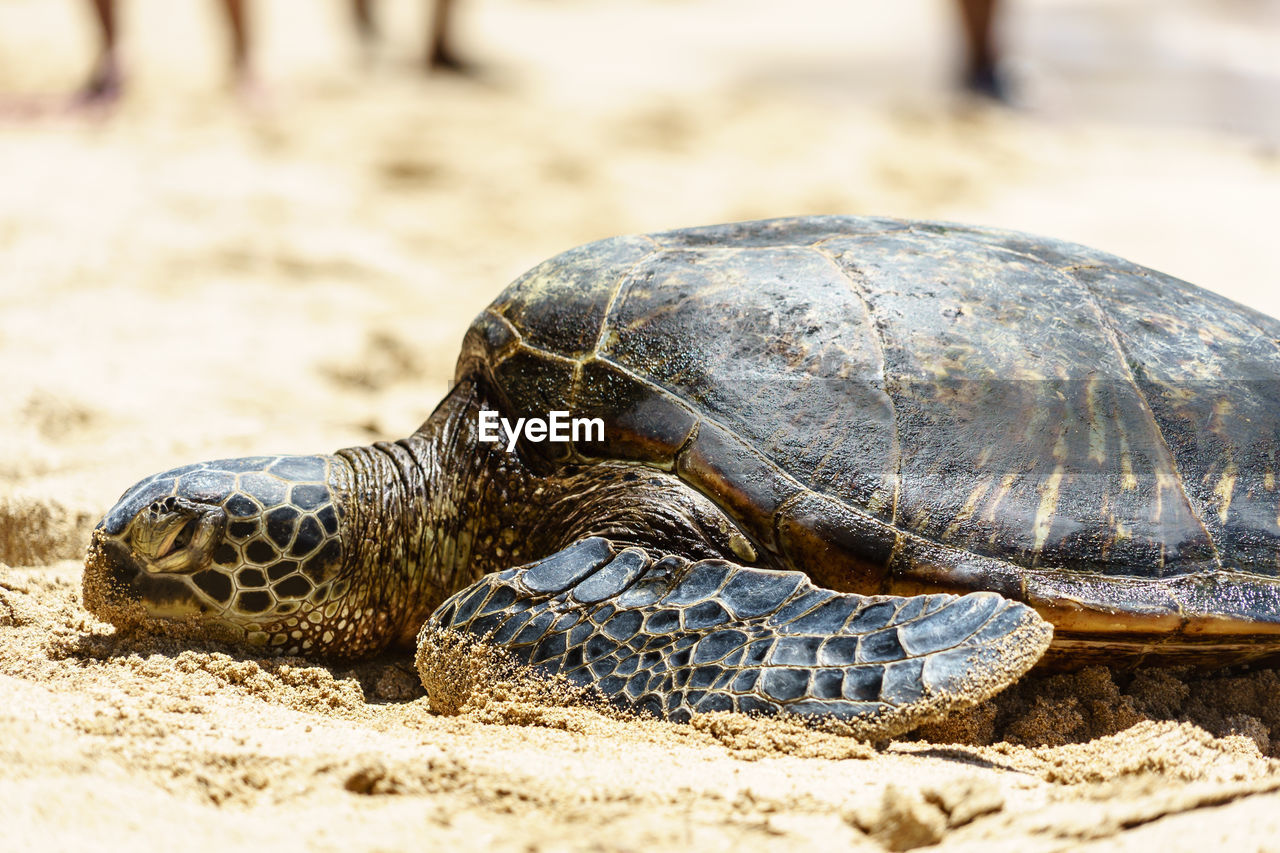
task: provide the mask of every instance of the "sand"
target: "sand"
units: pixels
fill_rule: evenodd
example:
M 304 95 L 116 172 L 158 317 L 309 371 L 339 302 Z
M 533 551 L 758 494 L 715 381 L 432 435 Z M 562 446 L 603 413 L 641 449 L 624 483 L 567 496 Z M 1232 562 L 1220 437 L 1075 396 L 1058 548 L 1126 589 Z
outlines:
M 420 79 L 412 72 L 421 10 L 408 0 L 388 4 L 389 43 L 382 60 L 362 72 L 336 3 L 263 0 L 262 96 L 248 107 L 223 94 L 211 4 L 140 0 L 127 7 L 133 90 L 113 113 L 69 114 L 52 94 L 73 87 L 91 44 L 78 3 L 10 0 L 0 4 L 0 734 L 0 847 L 82 850 L 184 846 L 194 849 L 670 849 L 991 848 L 1280 849 L 1280 680 L 1273 670 L 1036 673 L 991 703 L 913 737 L 875 745 L 787 724 L 716 714 L 679 726 L 501 690 L 467 696 L 450 716 L 433 712 L 406 656 L 344 667 L 121 639 L 79 606 L 79 573 L 89 529 L 126 486 L 150 472 L 196 459 L 282 451 L 323 451 L 409 432 L 444 393 L 465 325 L 508 279 L 552 253 L 599 236 L 733 219 L 804 213 L 860 213 L 955 219 L 1054 234 L 1111 250 L 1279 315 L 1280 135 L 1271 124 L 1279 51 L 1274 2 L 1226 13 L 1207 1 L 1165 4 L 1151 27 L 1153 4 L 1028 0 L 1005 23 L 1027 106 L 1018 112 L 964 102 L 946 86 L 952 63 L 946 4 L 805 3 L 804 13 L 762 0 L 607 3 L 489 0 L 464 5 L 460 45 L 483 65 L 480 77 Z

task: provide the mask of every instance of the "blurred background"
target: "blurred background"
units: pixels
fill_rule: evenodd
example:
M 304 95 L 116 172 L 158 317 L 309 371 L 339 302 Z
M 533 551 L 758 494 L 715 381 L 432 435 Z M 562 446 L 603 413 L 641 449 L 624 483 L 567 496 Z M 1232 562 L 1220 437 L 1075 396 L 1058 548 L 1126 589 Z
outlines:
M 874 214 L 959 220 L 1037 232 L 1095 245 L 1280 315 L 1280 0 L 1003 0 L 993 26 L 1003 102 L 964 90 L 969 63 L 954 0 L 455 0 L 450 46 L 467 73 L 425 71 L 431 6 L 422 0 L 376 1 L 378 43 L 359 39 L 349 0 L 245 0 L 252 74 L 233 75 L 229 31 L 217 0 L 121 0 L 115 76 L 105 97 L 85 98 L 101 43 L 88 0 L 0 0 L 0 561 L 19 566 L 77 557 L 97 516 L 136 478 L 192 459 L 280 451 L 322 451 L 411 432 L 444 392 L 466 324 L 514 276 L 545 257 L 593 238 L 728 220 L 814 213 Z

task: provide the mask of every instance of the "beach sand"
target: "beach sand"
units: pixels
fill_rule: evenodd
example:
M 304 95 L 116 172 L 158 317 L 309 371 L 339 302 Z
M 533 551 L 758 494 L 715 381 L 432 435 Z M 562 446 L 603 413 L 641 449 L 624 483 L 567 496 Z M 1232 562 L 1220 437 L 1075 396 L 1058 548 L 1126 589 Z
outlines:
M 1015 111 L 966 101 L 948 89 L 955 59 L 948 5 L 706 0 L 698 3 L 483 0 L 463 5 L 459 45 L 482 66 L 477 78 L 418 77 L 419 4 L 388 3 L 386 55 L 362 71 L 338 3 L 263 0 L 261 97 L 246 106 L 221 90 L 221 38 L 209 3 L 140 0 L 126 7 L 132 90 L 113 112 L 69 113 L 52 94 L 74 88 L 93 43 L 77 2 L 0 1 L 0 779 L 4 849 L 480 849 L 562 850 L 915 848 L 1280 849 L 1280 680 L 1274 670 L 1037 673 L 984 707 L 890 744 L 868 744 L 787 724 L 716 715 L 678 726 L 490 690 L 450 717 L 432 714 L 407 655 L 351 666 L 259 659 L 116 636 L 79 606 L 79 574 L 90 528 L 130 483 L 157 470 L 199 459 L 276 452 L 322 452 L 411 432 L 444 394 L 467 323 L 511 278 L 545 257 L 592 238 L 727 220 L 810 213 L 874 214 L 968 221 L 1037 232 L 1095 245 L 1280 315 L 1280 154 L 1275 105 L 1280 7 L 1209 4 L 1028 2 L 1012 10 L 1005 30 L 1025 107 Z

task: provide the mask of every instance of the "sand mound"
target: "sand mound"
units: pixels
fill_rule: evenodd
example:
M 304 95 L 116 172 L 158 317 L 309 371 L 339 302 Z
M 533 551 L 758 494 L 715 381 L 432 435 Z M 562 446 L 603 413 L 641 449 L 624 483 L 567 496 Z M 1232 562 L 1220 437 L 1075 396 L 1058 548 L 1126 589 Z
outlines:
M 1048 675 L 1034 673 L 984 705 L 956 715 L 942 723 L 924 727 L 919 735 L 930 740 L 969 744 L 989 744 L 999 741 L 1015 744 L 1055 746 L 1078 743 L 1123 731 L 1145 721 L 1176 721 L 1190 723 L 1218 737 L 1246 737 L 1261 754 L 1280 758 L 1280 675 L 1273 669 L 1218 673 L 1172 668 L 1119 671 L 1095 665 L 1076 672 Z

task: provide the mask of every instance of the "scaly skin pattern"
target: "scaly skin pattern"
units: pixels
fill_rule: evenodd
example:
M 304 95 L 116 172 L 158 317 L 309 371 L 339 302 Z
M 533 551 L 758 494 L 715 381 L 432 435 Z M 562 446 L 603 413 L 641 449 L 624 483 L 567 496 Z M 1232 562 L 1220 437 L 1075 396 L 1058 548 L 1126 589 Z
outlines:
M 269 646 L 296 654 L 315 650 L 364 615 L 359 588 L 352 597 L 350 579 L 343 577 L 344 551 L 339 529 L 348 511 L 343 499 L 350 473 L 340 459 L 326 456 L 266 456 L 203 462 L 166 471 L 145 479 L 126 492 L 94 533 L 93 556 L 86 567 L 85 604 L 105 617 L 122 616 L 121 608 L 131 600 L 145 600 L 154 614 L 181 617 L 195 614 L 222 623 L 230 639 L 252 646 Z
M 815 587 L 800 573 L 747 568 L 725 560 L 697 561 L 670 555 L 657 559 L 638 547 L 621 549 L 602 538 L 588 538 L 532 565 L 492 574 L 448 600 L 425 624 L 417 662 L 429 684 L 434 631 L 462 631 L 508 650 L 518 661 L 592 688 L 615 703 L 678 721 L 687 721 L 694 712 L 733 711 L 770 715 L 784 713 L 842 719 L 862 737 L 889 737 L 984 699 L 1018 678 L 1047 648 L 1053 631 L 1028 608 L 991 593 L 902 597 L 846 595 Z

